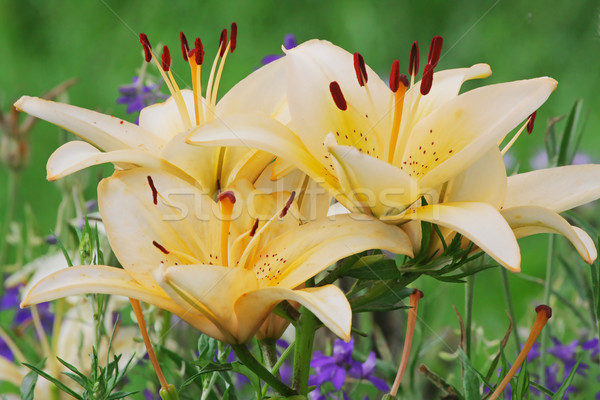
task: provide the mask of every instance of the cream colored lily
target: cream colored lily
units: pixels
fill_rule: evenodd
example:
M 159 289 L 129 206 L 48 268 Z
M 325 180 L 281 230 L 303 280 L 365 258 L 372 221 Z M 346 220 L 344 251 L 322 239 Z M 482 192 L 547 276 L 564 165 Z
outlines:
M 209 84 L 203 98 L 200 85 L 201 79 L 202 61 L 195 56 L 204 53 L 201 47 L 189 51 L 189 60 L 194 85 L 193 90 L 179 90 L 168 67 L 166 72 L 160 64 L 159 69 L 173 95 L 164 103 L 152 105 L 142 110 L 139 119 L 139 126 L 112 116 L 73 106 L 32 97 L 24 96 L 14 104 L 17 109 L 60 126 L 74 133 L 85 141 L 68 142 L 55 151 L 48 161 L 47 174 L 49 180 L 55 180 L 92 165 L 111 162 L 120 170 L 138 166 L 163 169 L 184 179 L 194 182 L 209 193 L 215 193 L 219 187 L 228 187 L 236 178 L 245 178 L 253 182 L 273 159 L 272 155 L 245 147 L 231 148 L 202 148 L 185 144 L 185 132 L 192 127 L 206 124 L 228 115 L 243 113 L 255 114 L 253 121 L 257 124 L 269 123 L 270 116 L 284 121 L 288 118 L 281 110 L 285 87 L 275 84 L 271 78 L 282 65 L 274 64 L 257 71 L 239 83 L 217 103 L 216 98 L 222 71 L 228 54 L 234 50 L 235 37 L 227 43 L 223 43 L 211 69 Z M 238 125 L 232 124 L 227 127 L 234 132 L 242 129 Z M 149 49 L 152 59 L 157 60 L 156 55 Z
M 270 152 L 291 163 L 324 185 L 348 210 L 371 214 L 388 222 L 401 224 L 413 220 L 429 221 L 458 231 L 510 270 L 519 270 L 520 258 L 518 246 L 509 226 L 495 208 L 484 202 L 476 202 L 468 198 L 458 202 L 438 202 L 447 183 L 474 163 L 544 102 L 557 85 L 552 78 L 540 78 L 487 86 L 457 95 L 464 80 L 486 77 L 491 73 L 488 65 L 480 64 L 467 68 L 442 71 L 433 75 L 433 86 L 427 95 L 421 95 L 419 82 L 408 88 L 396 75 L 394 92 L 368 67 L 344 50 L 327 42 L 312 40 L 286 52 L 286 56 L 275 62 L 286 63 L 287 83 L 287 98 L 292 119 L 287 132 L 228 133 L 225 129 L 196 128 L 188 139 L 191 143 L 219 145 L 247 145 Z M 417 249 L 420 241 L 419 228 L 412 225 L 410 229 Z M 429 205 L 420 208 L 420 199 L 424 196 Z M 273 179 L 279 176 L 276 170 Z
M 448 183 L 444 196 L 440 201 L 458 202 L 467 200 L 485 202 L 495 207 L 506 220 L 517 238 L 523 237 L 539 233 L 557 233 L 566 237 L 573 245 L 584 260 L 590 264 L 597 258 L 597 251 L 593 239 L 584 231 L 566 221 L 558 214 L 600 198 L 600 165 L 575 165 L 544 169 L 515 175 L 507 177 L 505 166 L 499 149 L 495 148 L 489 151 L 474 164 Z M 453 232 L 447 229 L 443 233 L 447 241 L 452 239 Z M 433 243 L 431 251 L 441 250 L 441 243 Z
M 412 255 L 410 240 L 401 229 L 364 215 L 348 215 L 320 219 L 300 226 L 297 207 L 292 194 L 279 192 L 267 194 L 254 190 L 250 183 L 238 180 L 233 191 L 221 193 L 219 203 L 191 184 L 162 170 L 136 168 L 126 171 L 118 171 L 99 185 L 99 206 L 111 246 L 124 269 L 102 266 L 79 266 L 57 272 L 34 286 L 23 302 L 24 306 L 75 294 L 94 292 L 125 295 L 144 301 L 173 312 L 202 332 L 229 343 L 244 343 L 252 337 L 276 304 L 284 300 L 295 301 L 307 307 L 338 336 L 349 340 L 351 320 L 351 309 L 342 291 L 334 285 L 312 288 L 296 289 L 301 285 L 339 259 L 368 249 L 379 248 L 400 254 Z

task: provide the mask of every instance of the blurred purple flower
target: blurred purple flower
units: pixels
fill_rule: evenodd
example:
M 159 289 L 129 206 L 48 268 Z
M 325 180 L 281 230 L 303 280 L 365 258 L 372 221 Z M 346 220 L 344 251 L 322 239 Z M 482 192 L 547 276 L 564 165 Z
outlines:
M 548 156 L 545 150 L 541 150 L 533 156 L 530 162 L 530 166 L 534 169 L 539 169 L 548 168 Z M 571 164 L 574 165 L 580 165 L 592 163 L 593 161 L 591 157 L 585 153 L 581 152 L 575 153 L 575 155 Z
M 587 351 L 591 351 L 591 356 L 593 357 L 597 355 L 600 351 L 599 340 L 598 338 L 595 338 L 585 342 L 581 345 L 582 349 Z
M 360 380 L 368 380 L 379 390 L 385 392 L 389 391 L 389 386 L 382 380 L 374 376 L 376 364 L 376 357 L 374 352 L 371 352 L 364 363 L 354 360 L 352 356 L 354 345 L 353 338 L 347 343 L 340 339 L 336 339 L 333 348 L 333 354 L 330 356 L 325 355 L 318 351 L 314 353 L 313 359 L 310 366 L 315 370 L 315 374 L 309 377 L 309 385 L 314 385 L 319 388 L 311 393 L 311 399 L 325 399 L 327 394 L 323 394 L 320 387 L 327 382 L 331 382 L 337 391 L 341 390 L 346 380 L 346 376 Z M 342 394 L 346 397 L 345 393 Z
M 286 49 L 291 49 L 297 46 L 297 41 L 294 34 L 287 34 L 284 38 L 283 44 Z M 261 64 L 265 65 L 278 59 L 284 56 L 282 55 L 267 55 L 262 59 Z
M 161 78 L 156 84 L 144 85 L 142 80 L 139 76 L 134 76 L 131 84 L 121 86 L 118 90 L 121 95 L 117 100 L 117 104 L 124 104 L 128 106 L 126 111 L 128 114 L 139 112 L 144 108 L 157 102 L 168 98 L 168 96 L 160 92 L 163 81 Z M 136 117 L 136 123 L 138 123 L 138 119 Z

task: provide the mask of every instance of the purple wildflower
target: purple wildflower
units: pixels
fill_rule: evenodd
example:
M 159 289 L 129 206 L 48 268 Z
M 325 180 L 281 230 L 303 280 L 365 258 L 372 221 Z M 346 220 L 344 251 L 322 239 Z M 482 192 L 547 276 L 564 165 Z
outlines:
M 291 49 L 297 46 L 297 41 L 294 34 L 287 34 L 284 38 L 283 44 L 286 49 Z M 267 55 L 261 61 L 263 65 L 265 65 L 278 59 L 284 56 L 282 55 Z
M 587 351 L 591 351 L 591 356 L 593 357 L 597 355 L 600 351 L 599 340 L 598 338 L 595 338 L 585 342 L 581 345 L 582 349 Z
M 139 112 L 146 107 L 168 98 L 168 96 L 160 92 L 160 90 L 163 82 L 161 78 L 156 84 L 144 85 L 142 80 L 139 76 L 134 76 L 131 84 L 121 86 L 118 91 L 122 96 L 117 99 L 117 103 L 127 105 L 127 110 L 125 111 L 129 114 Z M 136 118 L 136 123 L 138 122 Z
M 333 353 L 331 356 L 323 355 L 320 351 L 315 352 L 313 359 L 310 366 L 315 370 L 315 374 L 309 377 L 309 385 L 315 385 L 319 388 L 311 394 L 311 399 L 326 399 L 327 393 L 323 394 L 320 387 L 326 382 L 330 382 L 337 391 L 341 390 L 346 380 L 346 377 L 362 380 L 369 380 L 378 390 L 386 392 L 389 391 L 389 386 L 382 380 L 374 376 L 376 361 L 375 353 L 371 352 L 364 363 L 354 360 L 352 356 L 354 345 L 353 338 L 347 343 L 340 339 L 336 339 L 333 348 Z

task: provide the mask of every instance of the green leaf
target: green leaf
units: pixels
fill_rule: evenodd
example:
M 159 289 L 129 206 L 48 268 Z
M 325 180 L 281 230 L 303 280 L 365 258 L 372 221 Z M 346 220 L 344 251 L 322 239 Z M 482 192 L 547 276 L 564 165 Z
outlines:
M 576 151 L 579 140 L 578 133 L 583 131 L 580 129 L 580 121 L 583 105 L 583 100 L 576 100 L 567 119 L 567 122 L 561 138 L 560 146 L 558 150 L 557 166 L 567 165 L 571 164 Z
M 459 347 L 459 352 L 463 366 L 464 370 L 464 377 L 462 382 L 465 400 L 480 400 L 479 385 L 480 383 L 478 375 L 478 371 L 475 370 L 465 352 Z
M 525 361 L 522 366 L 519 375 L 518 375 L 516 387 L 513 390 L 513 397 L 517 399 L 529 398 L 529 374 L 527 370 L 527 362 Z
M 562 400 L 564 397 L 568 388 L 571 384 L 579 365 L 581 361 L 581 356 L 575 365 L 572 369 L 569 375 L 564 381 L 556 393 L 552 396 L 551 400 Z
M 34 371 L 34 372 L 43 377 L 55 385 L 61 390 L 79 400 L 83 400 L 85 399 L 65 385 L 57 379 L 51 376 L 41 369 L 35 366 L 25 363 L 22 364 Z
M 30 371 L 24 378 L 21 384 L 20 389 L 21 400 L 34 400 L 34 391 L 38 376 L 38 374 L 34 371 Z

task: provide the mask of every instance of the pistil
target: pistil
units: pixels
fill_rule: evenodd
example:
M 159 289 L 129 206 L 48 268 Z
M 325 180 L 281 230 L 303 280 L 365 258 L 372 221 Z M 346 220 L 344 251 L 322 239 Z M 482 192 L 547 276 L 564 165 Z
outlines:
M 552 315 L 552 309 L 546 305 L 538 305 L 535 310 L 537 314 L 534 324 L 529 336 L 524 345 L 516 360 L 505 377 L 497 387 L 489 399 L 490 400 L 494 400 L 498 398 L 512 378 L 521 366 L 543 328 Z
M 235 194 L 231 191 L 227 191 L 219 194 L 218 198 L 221 209 L 221 216 L 222 220 L 221 231 L 221 253 L 224 266 L 228 266 L 229 240 L 229 230 L 231 222 L 231 217 L 233 212 L 233 208 L 236 201 Z

